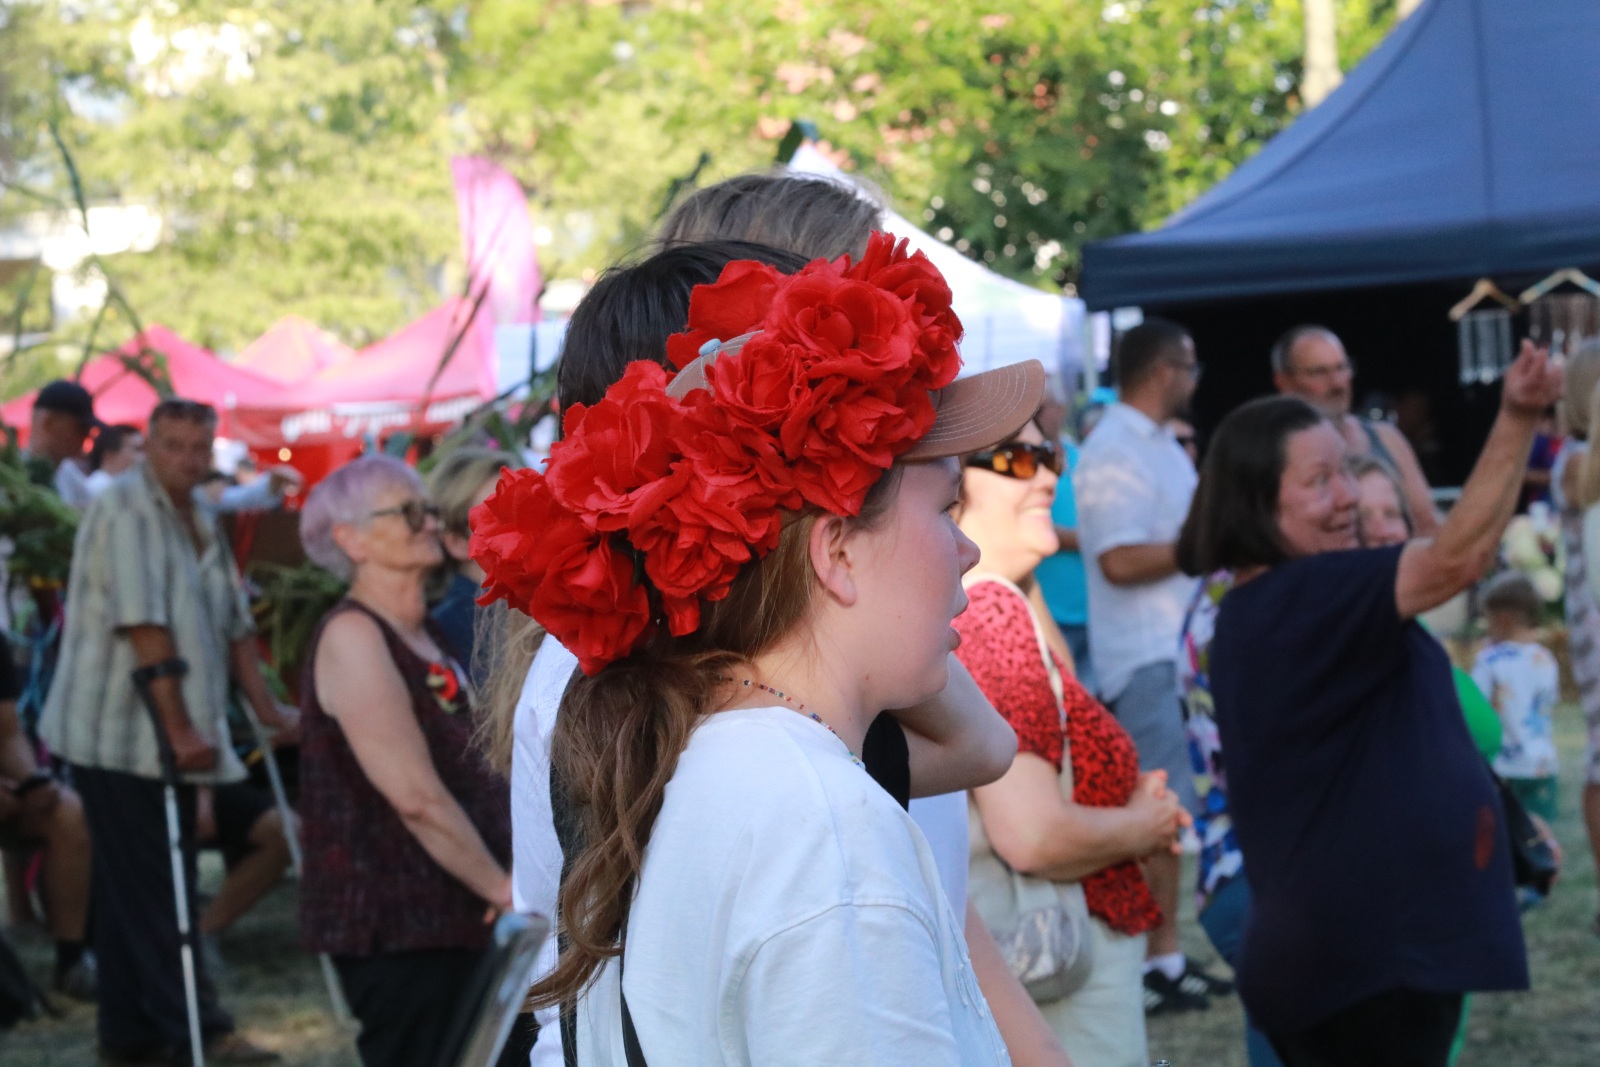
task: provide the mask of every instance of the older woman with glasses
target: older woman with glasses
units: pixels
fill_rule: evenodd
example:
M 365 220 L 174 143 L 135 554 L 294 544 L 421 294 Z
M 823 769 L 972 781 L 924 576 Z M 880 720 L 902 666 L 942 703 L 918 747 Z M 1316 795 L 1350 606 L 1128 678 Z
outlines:
M 335 472 L 312 491 L 302 514 L 301 535 L 310 559 L 351 582 L 346 596 L 323 619 L 313 639 L 302 686 L 302 805 L 306 858 L 301 900 L 302 933 L 313 950 L 332 954 L 353 1012 L 361 1022 L 359 1049 L 365 1066 L 444 1063 L 448 1030 L 458 1010 L 458 996 L 488 945 L 487 917 L 511 907 L 509 800 L 506 784 L 486 769 L 473 746 L 472 690 L 463 666 L 447 653 L 426 609 L 424 589 L 428 574 L 442 562 L 437 516 L 415 472 L 395 459 L 364 456 Z
M 1011 441 L 967 457 L 956 514 L 959 528 L 982 549 L 979 565 L 964 578 L 970 605 L 954 624 L 962 640 L 957 655 L 1018 735 L 1018 754 L 1010 770 L 996 782 L 972 791 L 976 826 L 987 840 L 974 842 L 971 876 L 972 902 L 1013 960 L 1026 921 L 1011 872 L 1026 876 L 1038 897 L 1054 892 L 1062 913 L 1074 915 L 1085 966 L 1031 988 L 1045 1017 L 1074 1062 L 1082 1067 L 1143 1067 L 1146 1057 L 1142 976 L 1146 934 L 1161 918 L 1137 860 L 1172 848 L 1186 816 L 1160 770 L 1140 775 L 1134 744 L 1114 718 L 1078 684 L 1046 640 L 1051 621 L 1036 614 L 1029 599 L 1036 566 L 1059 546 L 1051 511 L 1063 455 L 1031 422 Z

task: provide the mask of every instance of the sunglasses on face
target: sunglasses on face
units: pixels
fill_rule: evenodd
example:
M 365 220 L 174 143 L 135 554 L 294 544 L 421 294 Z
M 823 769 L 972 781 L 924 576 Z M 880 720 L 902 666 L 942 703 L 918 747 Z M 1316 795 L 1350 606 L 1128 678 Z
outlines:
M 402 518 L 412 533 L 419 533 L 425 528 L 429 518 L 438 519 L 440 512 L 439 508 L 420 499 L 413 498 L 397 506 L 375 510 L 369 513 L 369 517 L 397 516 Z
M 1064 468 L 1063 452 L 1054 443 L 1046 442 L 1039 444 L 1012 443 L 990 450 L 975 453 L 968 458 L 965 465 L 1021 480 L 1032 479 L 1041 468 L 1048 469 L 1059 476 Z

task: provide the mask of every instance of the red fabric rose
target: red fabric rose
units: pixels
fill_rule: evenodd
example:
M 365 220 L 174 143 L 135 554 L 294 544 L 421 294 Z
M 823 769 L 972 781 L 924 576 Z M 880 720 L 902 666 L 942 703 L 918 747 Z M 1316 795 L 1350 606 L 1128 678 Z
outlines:
M 803 502 L 793 483 L 788 462 L 781 450 L 776 436 L 745 421 L 738 412 L 723 403 L 710 391 L 697 391 L 686 398 L 686 407 L 692 411 L 692 426 L 682 445 L 683 456 L 708 484 L 720 487 L 739 498 L 768 499 L 781 509 L 798 510 Z
M 803 405 L 798 405 L 782 427 L 780 438 L 784 454 L 791 460 L 794 483 L 807 501 L 837 515 L 858 515 L 867 493 L 898 456 L 929 431 L 936 415 L 926 390 L 912 382 L 899 388 L 855 385 L 835 379 L 820 384 Z
M 730 261 L 715 284 L 696 286 L 691 293 L 686 332 L 668 338 L 667 354 L 670 361 L 680 369 L 699 356 L 701 347 L 709 340 L 727 341 L 752 331 L 765 317 L 774 295 L 786 278 L 772 267 L 757 261 Z
M 583 516 L 591 527 L 604 532 L 624 528 L 633 497 L 643 488 L 666 476 L 678 455 L 674 441 L 679 413 L 678 403 L 666 395 L 667 371 L 651 361 L 630 363 L 621 379 L 609 389 L 603 399 L 588 409 L 575 404 L 565 419 L 563 439 L 552 446 L 548 474 L 551 490 L 562 503 Z
M 831 265 L 819 262 L 807 268 L 780 291 L 762 325 L 762 337 L 768 336 L 803 350 L 808 379 L 818 381 L 836 376 L 855 381 L 880 382 L 888 378 L 911 375 L 918 337 L 917 327 L 903 302 L 878 287 L 839 276 Z
M 485 590 L 478 602 L 485 605 L 501 598 L 540 623 L 578 657 L 587 675 L 630 652 L 649 627 L 649 608 L 645 590 L 635 582 L 632 556 L 616 550 L 611 535 L 598 533 L 556 497 L 544 475 L 530 469 L 503 474 L 494 493 L 471 513 L 471 554 L 486 572 Z
M 867 249 L 860 261 L 846 270 L 846 276 L 879 287 L 900 299 L 919 326 L 917 379 L 928 389 L 942 388 L 955 378 L 961 363 L 956 347 L 964 329 L 952 306 L 953 294 L 937 268 L 920 251 L 910 254 L 908 242 L 878 231 L 870 236 Z
M 730 485 L 708 477 L 692 462 L 680 464 L 672 478 L 659 484 L 641 500 L 629 529 L 629 541 L 644 554 L 644 571 L 669 608 L 669 628 L 679 636 L 698 627 L 698 605 L 693 598 L 716 601 L 725 597 L 743 565 L 775 549 L 781 530 L 781 514 L 771 496 L 747 491 L 748 485 Z
M 775 430 L 789 414 L 797 400 L 808 388 L 805 378 L 805 351 L 798 346 L 784 343 L 775 335 L 762 333 L 751 339 L 738 354 L 721 356 L 706 368 L 707 381 L 712 393 L 738 420 L 761 430 Z

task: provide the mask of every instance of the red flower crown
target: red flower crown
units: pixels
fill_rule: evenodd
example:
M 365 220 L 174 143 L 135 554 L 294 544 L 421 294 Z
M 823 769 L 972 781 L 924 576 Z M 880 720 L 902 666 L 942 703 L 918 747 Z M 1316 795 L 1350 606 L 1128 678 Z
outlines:
M 539 622 L 577 656 L 587 675 L 633 652 L 663 625 L 676 637 L 699 626 L 701 603 L 725 599 L 742 566 L 771 552 L 778 544 L 783 514 L 809 505 L 842 517 L 858 515 L 869 489 L 935 423 L 931 394 L 957 377 L 962 326 L 951 308 L 952 292 L 933 264 L 886 233 L 874 233 L 860 262 L 816 260 L 791 277 L 754 261 L 729 262 L 715 284 L 694 288 L 686 332 L 668 339 L 667 355 L 680 370 L 724 340 L 755 332 L 738 352 L 725 351 L 704 365 L 707 386 L 678 398 L 668 394 L 669 373 L 655 362 L 634 362 L 596 405 L 571 407 L 543 472 L 527 469 L 503 473 L 492 496 L 471 512 L 471 554 L 487 574 L 480 605 L 502 599 Z

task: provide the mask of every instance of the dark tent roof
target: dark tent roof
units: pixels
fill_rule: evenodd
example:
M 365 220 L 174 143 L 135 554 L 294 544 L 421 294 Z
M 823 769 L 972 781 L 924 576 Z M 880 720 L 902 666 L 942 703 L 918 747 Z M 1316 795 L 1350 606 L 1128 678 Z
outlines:
M 1600 0 L 1428 0 L 1381 43 L 1322 104 L 1308 112 L 1222 182 L 1154 231 L 1092 243 L 1085 248 L 1082 293 L 1091 308 L 1154 304 L 1548 270 L 1600 261 Z

